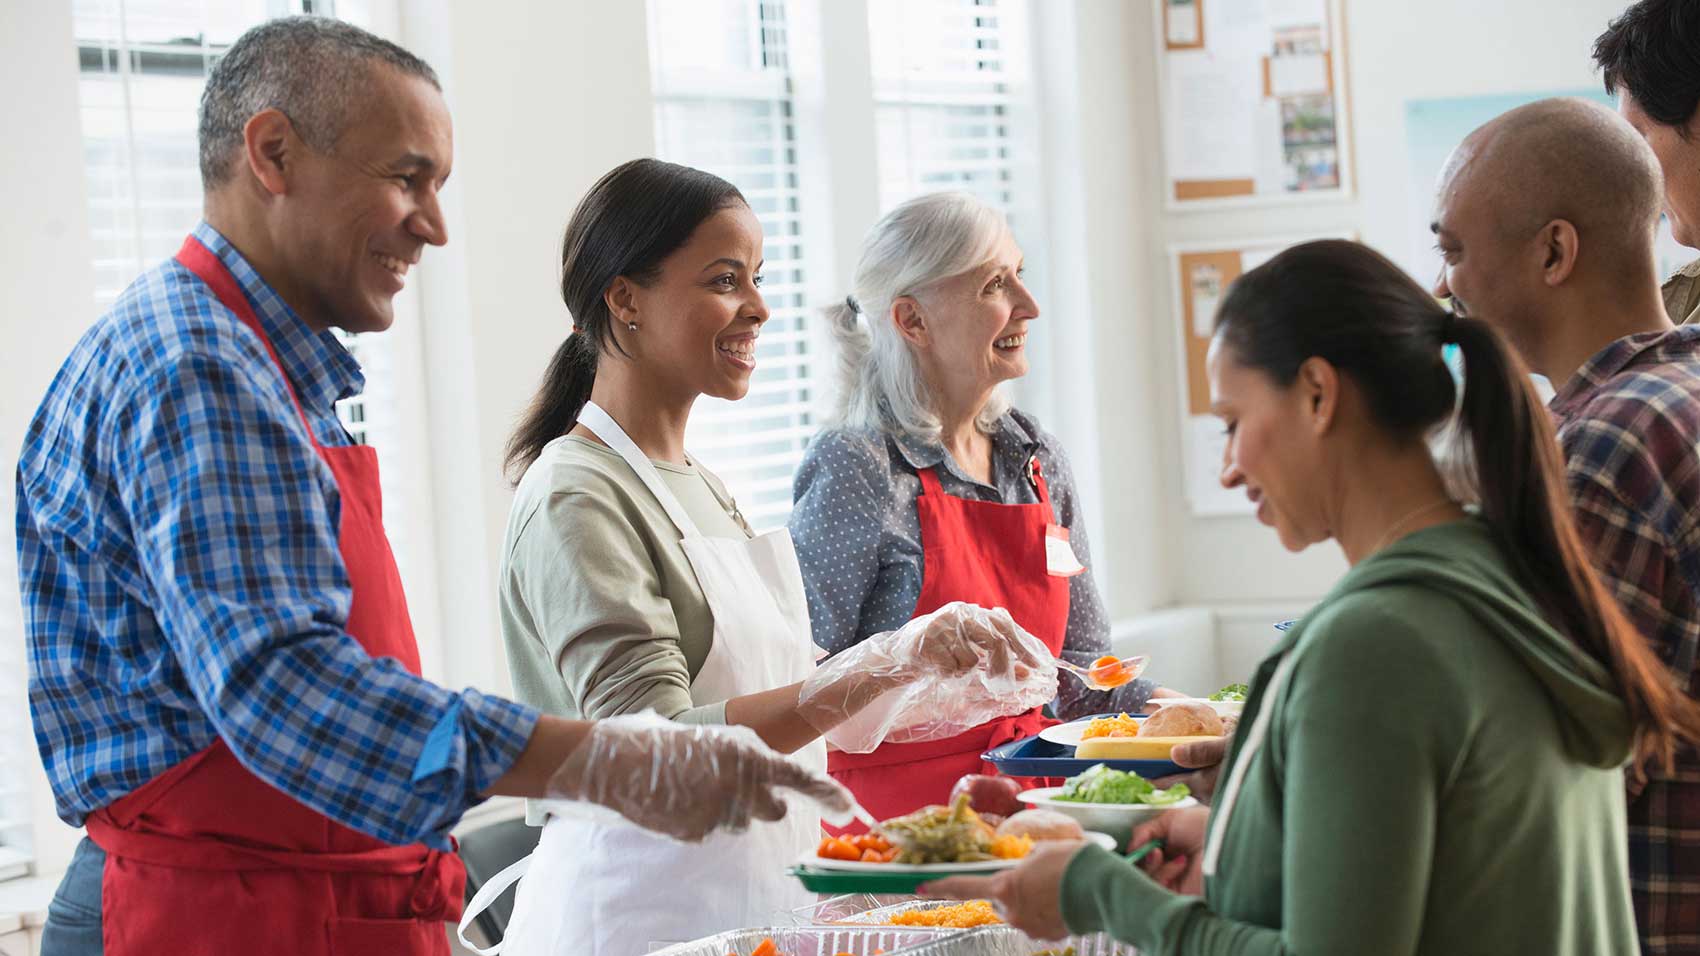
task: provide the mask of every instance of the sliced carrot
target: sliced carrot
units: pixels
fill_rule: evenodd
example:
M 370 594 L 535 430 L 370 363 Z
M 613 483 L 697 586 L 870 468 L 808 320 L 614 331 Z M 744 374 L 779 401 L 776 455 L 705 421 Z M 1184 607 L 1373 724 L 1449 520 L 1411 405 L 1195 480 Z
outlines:
M 752 952 L 751 956 L 778 956 L 778 950 L 771 938 L 764 938 Z

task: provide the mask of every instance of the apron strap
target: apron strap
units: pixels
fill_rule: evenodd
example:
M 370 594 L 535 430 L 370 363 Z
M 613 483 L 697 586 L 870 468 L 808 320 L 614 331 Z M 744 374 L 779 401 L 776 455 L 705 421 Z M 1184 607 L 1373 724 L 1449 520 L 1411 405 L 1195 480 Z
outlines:
M 208 286 L 223 305 L 231 311 L 256 334 L 283 381 L 285 388 L 311 443 L 316 450 L 321 447 L 301 405 L 293 385 L 271 342 L 241 287 L 220 259 L 191 234 L 175 256 L 176 261 Z
M 592 431 L 623 458 L 658 501 L 684 537 L 701 537 L 700 533 L 682 505 L 665 484 L 651 461 L 610 415 L 593 402 L 588 401 L 578 415 L 578 422 Z
M 486 911 L 505 890 L 519 881 L 528 872 L 533 856 L 529 854 L 499 872 L 479 889 L 467 906 L 457 928 L 459 943 L 478 956 L 498 956 L 503 944 L 501 940 L 494 941 L 488 948 L 477 948 L 466 938 L 466 930 L 476 917 Z
M 923 489 L 923 494 L 938 496 L 945 496 L 935 466 L 918 470 L 917 474 Z
M 1253 757 L 1260 749 L 1267 735 L 1273 709 L 1298 657 L 1298 648 L 1296 644 L 1283 658 L 1261 696 L 1263 704 L 1254 719 L 1222 793 L 1218 807 L 1212 814 L 1207 833 L 1202 869 L 1204 876 L 1210 877 L 1215 875 L 1226 831 L 1246 774 Z
M 1028 464 L 1029 476 L 1036 493 L 1039 503 L 1048 506 L 1052 505 L 1048 490 L 1048 486 L 1043 475 L 1038 455 L 1036 453 L 1030 457 Z

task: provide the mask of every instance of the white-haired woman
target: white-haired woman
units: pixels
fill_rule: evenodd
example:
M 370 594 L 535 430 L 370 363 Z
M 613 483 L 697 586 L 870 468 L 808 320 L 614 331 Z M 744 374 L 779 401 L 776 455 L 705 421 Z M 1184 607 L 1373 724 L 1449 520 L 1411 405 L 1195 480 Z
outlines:
M 1058 441 L 1001 395 L 999 384 L 1026 374 L 1025 341 L 1041 310 L 1022 280 L 1023 254 L 1001 213 L 966 193 L 935 193 L 907 201 L 878 221 L 864 243 L 850 297 L 829 312 L 841 351 L 843 378 L 838 419 L 812 442 L 795 480 L 791 530 L 801 563 L 816 643 L 833 654 L 956 599 L 1004 608 L 1059 656 L 1085 666 L 1108 651 L 1108 618 L 1093 579 L 1073 475 Z M 1037 709 L 940 742 L 883 745 L 870 754 L 832 753 L 829 769 L 880 819 L 945 800 L 955 780 L 964 773 L 993 772 L 979 757 L 988 748 L 1036 733 L 1052 721 Z M 1142 679 L 1111 692 L 1092 692 L 1065 681 L 1053 706 L 1062 718 L 1141 707 L 1160 688 Z

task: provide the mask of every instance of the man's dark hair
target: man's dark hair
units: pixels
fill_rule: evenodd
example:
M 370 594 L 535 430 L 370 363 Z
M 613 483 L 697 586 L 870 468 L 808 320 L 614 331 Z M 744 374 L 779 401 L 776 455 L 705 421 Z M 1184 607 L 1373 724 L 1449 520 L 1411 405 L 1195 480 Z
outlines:
M 1689 136 L 1688 124 L 1700 106 L 1700 0 L 1639 0 L 1618 16 L 1594 42 L 1593 57 L 1602 71 L 1606 93 L 1615 95 L 1620 88 L 1627 91 L 1646 114 L 1658 123 L 1676 128 L 1685 139 Z
M 277 109 L 288 117 L 297 134 L 314 150 L 327 152 L 343 133 L 358 100 L 368 93 L 367 78 L 374 63 L 382 63 L 441 88 L 435 72 L 426 62 L 401 47 L 350 24 L 326 17 L 297 16 L 274 19 L 246 31 L 212 69 L 201 99 L 199 119 L 199 162 L 204 189 L 210 189 L 229 179 L 231 158 L 242 142 L 244 126 L 251 117 L 267 109 Z

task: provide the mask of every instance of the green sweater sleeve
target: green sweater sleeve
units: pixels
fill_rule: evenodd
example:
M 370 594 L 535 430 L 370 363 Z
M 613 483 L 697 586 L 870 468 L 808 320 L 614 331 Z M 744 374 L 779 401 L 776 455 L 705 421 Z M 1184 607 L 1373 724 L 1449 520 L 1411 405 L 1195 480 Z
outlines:
M 1072 931 L 1106 930 L 1151 956 L 1225 954 L 1373 954 L 1399 956 L 1416 951 L 1428 891 L 1439 796 L 1451 775 L 1467 721 L 1440 700 L 1462 704 L 1464 688 L 1453 663 L 1392 603 L 1382 604 L 1371 594 L 1349 596 L 1311 626 L 1260 759 L 1278 761 L 1285 831 L 1264 837 L 1282 844 L 1282 927 L 1268 928 L 1226 919 L 1210 911 L 1201 899 L 1176 896 L 1108 853 L 1084 851 L 1070 864 L 1063 881 L 1063 915 Z M 1216 880 L 1230 879 L 1234 860 L 1225 853 Z

